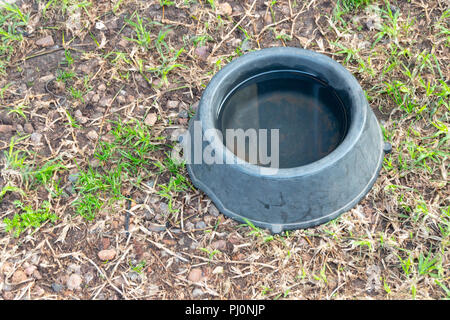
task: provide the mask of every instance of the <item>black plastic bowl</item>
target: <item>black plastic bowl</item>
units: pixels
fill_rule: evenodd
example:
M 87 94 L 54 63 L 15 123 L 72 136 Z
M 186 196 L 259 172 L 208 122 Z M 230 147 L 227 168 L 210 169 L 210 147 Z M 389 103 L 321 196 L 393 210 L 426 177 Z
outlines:
M 343 66 L 324 55 L 303 49 L 282 47 L 265 49 L 247 54 L 232 61 L 215 75 L 203 93 L 196 116 L 190 120 L 189 130 L 191 137 L 184 146 L 188 172 L 195 186 L 204 191 L 223 214 L 241 221 L 247 219 L 257 226 L 268 228 L 275 234 L 287 229 L 305 228 L 324 223 L 335 218 L 355 205 L 365 196 L 375 182 L 382 164 L 385 148 L 381 131 L 376 118 L 369 106 L 363 91 L 357 81 Z M 268 165 L 259 163 L 259 158 L 250 161 L 248 154 L 229 149 L 224 138 L 210 129 L 225 133 L 227 129 L 279 129 L 279 162 L 276 171 L 266 170 Z M 223 156 L 223 163 L 195 163 L 193 148 L 207 149 L 208 153 Z M 209 132 L 203 142 L 194 136 L 194 120 L 201 124 L 202 133 Z M 246 150 L 252 147 L 247 141 Z

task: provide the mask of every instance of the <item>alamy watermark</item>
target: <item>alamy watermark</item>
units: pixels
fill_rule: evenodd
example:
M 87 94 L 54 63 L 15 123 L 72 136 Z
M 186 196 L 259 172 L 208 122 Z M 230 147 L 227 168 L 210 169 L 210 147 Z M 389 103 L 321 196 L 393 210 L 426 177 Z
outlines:
M 279 129 L 225 129 L 225 138 L 224 140 L 223 132 L 217 129 L 211 129 L 203 130 L 201 121 L 194 121 L 192 131 L 184 130 L 175 130 L 171 136 L 171 140 L 180 142 L 171 150 L 171 158 L 180 163 L 184 161 L 187 164 L 241 164 L 248 163 L 257 165 L 262 174 L 276 174 L 279 167 Z M 226 148 L 231 152 L 224 152 Z M 226 147 L 215 147 L 222 145 Z

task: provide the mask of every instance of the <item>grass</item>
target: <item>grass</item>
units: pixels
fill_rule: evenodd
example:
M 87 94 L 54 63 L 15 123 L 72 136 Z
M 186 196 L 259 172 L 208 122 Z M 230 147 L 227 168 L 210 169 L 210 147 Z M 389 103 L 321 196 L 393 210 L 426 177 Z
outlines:
M 28 227 L 40 228 L 43 222 L 49 221 L 53 223 L 59 218 L 56 215 L 50 211 L 50 204 L 48 201 L 44 201 L 41 206 L 35 210 L 29 205 L 25 205 L 20 201 L 15 201 L 14 204 L 20 211 L 20 213 L 16 213 L 12 219 L 6 218 L 2 221 L 5 225 L 5 231 L 8 232 L 13 231 L 15 237 L 19 237 L 21 233 L 25 231 Z
M 179 173 L 180 167 L 169 159 L 162 163 L 151 160 L 151 154 L 161 148 L 161 139 L 152 135 L 150 128 L 137 121 L 125 123 L 119 120 L 111 122 L 114 126 L 110 133 L 113 138 L 112 142 L 100 141 L 94 157 L 100 161 L 100 168 L 89 168 L 85 171 L 80 168 L 80 176 L 75 184 L 79 197 L 73 204 L 77 214 L 88 220 L 93 220 L 104 204 L 103 198 L 110 198 L 109 204 L 114 201 L 127 198 L 123 193 L 124 181 L 129 181 L 137 187 L 139 187 L 144 178 L 151 176 L 153 168 L 158 168 L 161 174 L 166 168 L 173 176 L 167 185 L 161 185 L 160 195 L 170 200 L 169 207 L 172 211 L 172 192 L 179 192 L 187 187 L 186 178 Z
M 92 5 L 91 1 L 69 0 L 51 0 L 46 3 L 42 10 L 43 15 L 45 16 L 48 10 L 52 8 L 57 10 L 64 15 L 66 15 L 66 13 L 72 13 L 77 9 L 81 9 L 88 14 L 88 8 Z
M 17 5 L 4 2 L 0 2 L 0 74 L 6 75 L 6 67 L 15 53 L 15 48 L 21 44 L 23 40 L 23 28 L 26 27 L 29 19 L 29 14 L 22 12 Z
M 11 170 L 21 173 L 21 177 L 24 178 L 27 168 L 25 161 L 27 158 L 27 153 L 19 149 L 15 148 L 16 144 L 20 143 L 20 142 L 25 139 L 29 136 L 25 136 L 18 138 L 12 137 L 10 141 L 8 151 L 3 151 L 5 161 L 4 166 L 4 171 Z
M 171 6 L 175 5 L 175 2 L 174 1 L 166 0 L 159 0 L 160 5 L 163 6 Z
M 133 265 L 131 261 L 129 261 L 129 264 L 132 271 L 139 273 L 137 274 L 142 274 L 143 271 L 146 266 L 146 262 L 147 261 L 143 260 L 138 263 L 139 264 Z
M 199 248 L 201 251 L 205 252 L 208 256 L 209 261 L 212 261 L 214 257 L 216 254 L 220 254 L 221 252 L 221 251 L 216 249 L 212 250 L 211 250 L 207 248 Z
M 132 59 L 133 63 L 137 68 L 142 76 L 150 83 L 149 74 L 153 75 L 162 80 L 160 85 L 168 85 L 168 74 L 173 70 L 179 68 L 187 68 L 182 64 L 176 62 L 184 50 L 185 48 L 175 49 L 166 42 L 166 36 L 171 31 L 170 26 L 161 26 L 160 23 L 152 21 L 147 22 L 137 14 L 135 16 L 135 21 L 131 19 L 126 19 L 127 24 L 134 30 L 136 37 L 134 38 L 125 37 L 124 39 L 137 43 L 141 49 L 153 51 L 157 53 L 155 63 L 149 67 L 143 66 L 147 62 L 140 58 L 136 58 Z M 116 53 L 116 59 L 112 60 L 116 63 L 118 58 L 127 63 L 131 62 L 124 56 L 120 56 Z M 153 37 L 154 33 L 158 35 L 154 39 Z
M 155 47 L 159 55 L 159 62 L 157 67 L 152 67 L 147 70 L 155 74 L 161 79 L 164 84 L 168 85 L 168 80 L 167 75 L 173 70 L 177 68 L 186 68 L 186 66 L 180 63 L 176 62 L 179 57 L 184 50 L 183 48 L 176 50 L 169 46 L 165 40 L 166 36 L 170 29 L 160 29 L 157 39 L 155 43 Z
M 22 104 L 18 104 L 13 107 L 9 108 L 8 115 L 12 114 L 16 114 L 20 116 L 26 121 L 27 120 L 26 111 L 24 110 L 29 109 L 29 106 Z
M 29 174 L 32 178 L 35 183 L 38 184 L 46 185 L 50 183 L 51 182 L 54 175 L 59 172 L 66 170 L 66 167 L 60 163 L 57 159 L 46 162 L 42 167 L 41 167 L 36 168 L 33 170 L 29 172 Z
M 372 0 L 337 0 L 336 4 L 333 11 L 333 19 L 337 21 L 340 21 L 345 27 L 347 24 L 346 20 L 341 17 L 352 12 L 360 8 L 362 8 L 366 6 L 372 2 Z
M 170 174 L 168 183 L 164 184 L 159 184 L 158 195 L 167 200 L 168 204 L 168 208 L 170 213 L 179 212 L 174 206 L 175 200 L 176 195 L 189 190 L 192 186 L 184 174 L 185 168 L 185 164 L 176 162 L 167 155 L 167 157 L 163 162 L 159 161 L 153 164 L 159 169 L 159 174 L 162 174 L 163 172 L 167 172 Z
M 74 72 L 70 70 L 61 70 L 59 69 L 58 68 L 56 77 L 57 81 L 60 81 L 66 83 L 67 81 L 72 79 L 75 78 L 76 75 L 75 72 Z
M 80 169 L 80 176 L 77 181 L 76 188 L 79 195 L 78 199 L 72 204 L 77 214 L 88 220 L 93 220 L 104 204 L 103 198 L 110 198 L 109 205 L 113 201 L 127 198 L 123 193 L 123 182 L 127 180 L 132 182 L 136 187 L 140 187 L 140 183 L 146 178 L 152 175 L 152 171 L 156 168 L 159 175 L 169 173 L 169 181 L 165 184 L 159 184 L 157 194 L 168 202 L 169 213 L 178 212 L 174 207 L 176 195 L 187 190 L 192 187 L 184 174 L 184 164 L 175 162 L 166 154 L 167 158 L 163 162 L 159 161 L 154 162 L 149 158 L 152 153 L 160 149 L 159 138 L 153 138 L 149 128 L 139 122 L 124 123 L 120 121 L 113 122 L 114 126 L 111 133 L 115 140 L 111 142 L 101 141 L 94 157 L 101 161 L 101 169 L 96 169 L 89 167 L 86 172 Z
M 131 38 L 125 37 L 125 39 L 131 41 L 135 42 L 140 46 L 144 47 L 147 50 L 151 48 L 152 39 L 151 38 L 151 33 L 148 29 L 148 24 L 145 24 L 144 20 L 140 18 L 140 17 L 137 13 L 136 16 L 136 21 L 133 21 L 128 19 L 124 20 L 134 29 L 136 36 L 136 38 Z
M 4 196 L 9 192 L 14 192 L 18 193 L 22 196 L 25 196 L 25 192 L 21 189 L 18 187 L 12 186 L 8 184 L 1 189 L 0 194 L 0 202 Z
M 336 53 L 351 70 L 355 70 L 364 81 L 375 79 L 380 84 L 369 89 L 367 94 L 371 101 L 392 101 L 390 112 L 397 112 L 397 120 L 391 121 L 389 128 L 382 126 L 384 137 L 394 145 L 393 152 L 385 157 L 383 167 L 391 177 L 432 176 L 439 182 L 440 168 L 448 168 L 445 162 L 449 159 L 448 136 L 448 86 L 444 79 L 441 66 L 435 52 L 431 52 L 427 49 L 418 49 L 402 39 L 408 39 L 413 31 L 414 18 L 401 16 L 405 11 L 392 9 L 387 1 L 378 11 L 381 19 L 381 29 L 377 31 L 371 39 L 370 50 L 349 45 L 347 41 L 338 38 L 333 44 L 338 49 Z M 390 185 L 387 192 L 396 198 L 396 207 L 390 214 L 395 214 L 402 224 L 412 223 L 414 229 L 423 229 L 433 233 L 433 225 L 439 229 L 439 237 L 434 244 L 445 252 L 448 248 L 448 220 L 447 215 L 448 207 L 432 212 L 430 203 L 422 191 L 397 185 Z M 423 279 L 436 278 L 436 284 L 440 284 L 445 277 L 439 266 L 442 256 L 431 251 L 425 252 L 421 250 L 405 250 L 400 246 L 396 246 L 398 266 L 409 286 L 409 293 L 414 300 L 421 293 L 417 286 Z M 352 6 L 339 2 L 335 11 L 335 20 L 342 35 L 349 31 L 349 26 L 345 18 L 350 11 L 358 8 L 358 4 Z M 353 247 L 360 248 L 360 254 L 367 254 L 361 249 L 366 247 L 371 252 L 377 252 L 377 245 L 386 246 L 386 239 L 381 233 L 379 243 L 365 238 L 352 240 Z M 383 284 L 386 294 L 391 295 L 393 290 L 387 279 L 383 278 Z M 386 57 L 380 66 L 375 69 L 374 61 L 379 60 L 378 56 Z M 389 239 L 390 245 L 398 244 L 398 239 Z M 410 238 L 413 242 L 417 240 L 416 235 L 411 233 Z M 438 19 L 437 28 L 442 28 Z M 442 181 L 441 187 L 447 185 Z
M 271 235 L 267 235 L 266 231 L 260 228 L 255 226 L 251 221 L 245 218 L 243 218 L 245 222 L 245 224 L 242 224 L 238 227 L 242 227 L 247 226 L 250 230 L 251 231 L 247 234 L 250 236 L 253 236 L 257 238 L 261 238 L 265 243 L 268 242 L 269 242 L 275 239 L 275 236 Z
M 51 201 L 62 196 L 62 191 L 59 187 L 59 182 L 54 179 L 57 174 L 66 170 L 65 166 L 60 163 L 57 159 L 50 161 L 41 166 L 29 165 L 30 160 L 27 153 L 17 148 L 17 144 L 30 136 L 23 136 L 23 137 L 11 139 L 8 152 L 4 151 L 4 155 L 5 161 L 2 173 L 3 177 L 9 177 L 10 183 L 3 187 L 0 193 L 0 202 L 7 193 L 18 193 L 24 201 L 28 201 L 28 197 L 29 193 L 34 191 L 41 186 L 45 187 L 50 193 L 49 200 L 42 201 L 39 207 L 34 210 L 32 204 L 25 204 L 21 201 L 15 200 L 14 205 L 19 212 L 15 213 L 11 218 L 6 217 L 3 220 L 6 232 L 12 231 L 16 238 L 29 227 L 39 228 L 41 224 L 47 221 L 55 222 L 57 218 L 55 214 L 51 212 Z
M 245 299 L 450 299 L 448 264 L 450 237 L 450 208 L 448 204 L 449 100 L 446 53 L 450 45 L 448 11 L 439 3 L 430 2 L 426 13 L 419 3 L 381 1 L 332 1 L 332 11 L 321 10 L 312 2 L 276 0 L 250 9 L 252 1 L 233 2 L 233 17 L 218 17 L 218 1 L 160 1 L 161 8 L 150 3 L 113 0 L 108 8 L 83 0 L 51 0 L 41 6 L 1 8 L 0 24 L 1 117 L 20 124 L 31 123 L 35 131 L 46 134 L 40 146 L 32 145 L 29 135 L 15 132 L 0 136 L 0 208 L 3 225 L 0 229 L 1 263 L 9 262 L 17 268 L 37 256 L 55 266 L 96 263 L 97 240 L 105 234 L 125 258 L 112 265 L 104 263 L 109 279 L 96 277 L 80 292 L 73 292 L 74 297 L 100 298 L 190 298 L 194 288 L 183 282 L 189 269 L 174 253 L 190 260 L 189 266 L 197 263 L 208 275 L 208 288 L 200 288 L 206 296 Z M 320 38 L 323 48 L 313 41 L 306 45 L 307 49 L 322 50 L 340 62 L 357 78 L 380 122 L 384 138 L 393 145 L 392 152 L 385 157 L 381 174 L 370 193 L 353 209 L 327 224 L 310 229 L 275 235 L 248 222 L 241 224 L 225 217 L 212 215 L 210 199 L 191 185 L 185 165 L 170 158 L 169 131 L 187 125 L 176 116 L 180 110 L 166 108 L 167 101 L 180 101 L 180 109 L 196 102 L 213 75 L 234 58 L 249 51 L 276 45 L 300 46 L 302 33 Z M 102 124 L 93 118 L 98 106 L 86 101 L 85 94 L 91 90 L 99 94 L 99 84 L 109 85 L 100 95 L 123 91 L 115 99 Z M 39 51 L 33 42 L 49 33 L 61 48 L 59 59 L 52 53 L 21 61 Z M 56 79 L 49 87 L 62 89 L 56 93 L 68 99 L 64 107 L 55 109 L 52 96 L 39 87 L 39 77 L 56 74 Z M 101 62 L 95 73 L 85 76 L 79 65 L 90 58 Z M 80 17 L 81 29 L 67 30 L 61 22 L 74 15 Z M 194 50 L 202 45 L 214 51 L 206 61 L 199 60 Z M 86 139 L 86 133 L 102 125 L 102 135 L 97 144 Z M 207 229 L 183 232 L 182 224 L 204 221 Z M 142 281 L 120 282 L 124 272 L 138 272 Z M 158 113 L 158 121 L 151 127 L 142 123 L 149 112 Z M 59 273 L 49 272 L 41 275 L 46 283 L 58 282 Z M 105 43 L 95 26 L 101 20 L 108 28 Z M 227 250 L 215 250 L 210 243 L 219 239 L 227 241 Z M 312 17 L 320 17 L 312 27 L 320 27 L 320 32 L 301 26 Z M 82 125 L 72 115 L 78 109 L 90 120 Z M 20 89 L 21 81 L 17 74 L 24 78 L 31 74 L 26 93 Z M 43 14 L 31 35 L 27 33 L 38 12 Z M 266 24 L 265 11 L 271 16 L 273 25 L 259 34 Z M 24 294 L 30 299 L 38 297 L 33 286 Z M 304 9 L 294 24 L 286 8 L 295 15 Z M 151 239 L 162 246 L 161 252 L 147 242 Z M 23 289 L 14 287 L 9 298 L 13 298 Z M 39 64 L 40 59 L 51 61 L 48 68 Z M 67 252 L 82 252 L 74 260 Z M 367 23 L 369 18 L 377 22 L 371 29 Z M 221 273 L 209 272 L 220 264 Z M 165 227 L 154 232 L 152 224 Z M 50 290 L 48 297 L 60 296 Z M 117 28 L 109 28 L 116 19 Z

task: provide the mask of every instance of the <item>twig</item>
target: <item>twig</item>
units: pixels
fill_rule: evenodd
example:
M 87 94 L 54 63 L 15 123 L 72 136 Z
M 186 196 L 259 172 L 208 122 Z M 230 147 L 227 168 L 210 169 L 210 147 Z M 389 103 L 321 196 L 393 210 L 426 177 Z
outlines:
M 109 103 L 105 112 L 102 118 L 102 122 L 101 123 L 99 132 L 98 137 L 96 143 L 94 147 L 94 155 L 98 144 L 99 140 L 101 137 L 102 132 L 104 123 L 104 121 L 111 107 L 111 106 L 119 94 L 122 89 L 123 89 L 125 85 L 122 85 L 120 89 L 117 92 L 111 101 L 111 103 Z
M 295 22 L 295 19 L 302 13 L 304 12 L 300 11 L 292 18 L 293 17 L 288 17 L 283 19 L 279 21 L 265 26 L 260 32 L 257 36 L 257 37 L 258 42 L 261 36 L 266 30 L 270 28 L 278 25 L 289 20 L 294 19 Z
M 16 64 L 20 62 L 21 62 L 37 57 L 53 53 L 58 51 L 65 50 L 64 46 L 59 48 L 53 49 L 51 50 L 43 51 L 33 54 L 29 56 L 24 57 L 21 61 L 17 62 L 16 63 Z
M 109 277 L 113 278 L 115 272 L 119 264 L 125 257 L 131 249 L 132 247 L 130 246 L 121 257 L 117 262 L 111 273 L 111 276 Z
M 122 297 L 126 298 L 126 297 L 123 292 L 114 285 L 107 276 L 93 261 L 83 254 L 83 257 L 91 263 L 97 270 L 106 280 L 111 287 L 119 293 Z
M 307 236 L 303 236 L 304 239 L 308 242 L 311 247 L 315 247 L 313 245 Z
M 276 267 L 268 264 L 256 262 L 243 261 L 225 260 L 213 260 L 199 256 L 194 255 L 184 252 L 180 252 L 182 253 L 191 257 L 191 258 L 195 258 L 212 263 L 216 263 L 233 264 L 237 264 L 256 265 L 261 266 L 273 269 L 276 269 Z
M 195 285 L 203 288 L 207 290 L 209 294 L 216 296 L 221 296 L 216 291 L 210 288 L 205 284 L 200 282 L 193 282 L 188 280 L 181 277 L 177 277 L 177 279 L 188 283 L 189 284 Z
M 146 240 L 153 244 L 160 249 L 164 250 L 165 251 L 171 255 L 174 256 L 183 261 L 189 263 L 190 261 L 185 258 L 184 258 L 176 253 L 165 247 L 161 244 L 147 238 Z M 141 226 L 140 229 L 144 231 L 144 232 L 148 234 L 150 232 L 145 229 L 145 228 Z

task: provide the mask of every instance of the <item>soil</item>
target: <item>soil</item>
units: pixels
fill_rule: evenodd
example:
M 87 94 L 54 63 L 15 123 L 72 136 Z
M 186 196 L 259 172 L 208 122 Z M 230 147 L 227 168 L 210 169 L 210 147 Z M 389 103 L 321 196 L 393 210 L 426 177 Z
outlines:
M 167 214 L 167 201 L 157 194 L 158 185 L 169 182 L 169 174 L 147 176 L 143 179 L 156 187 L 134 189 L 129 181 L 122 188 L 133 201 L 117 201 L 103 208 L 92 222 L 76 215 L 72 204 L 79 197 L 74 191 L 52 202 L 52 209 L 59 217 L 57 223 L 46 222 L 37 229 L 30 228 L 18 238 L 0 228 L 0 296 L 4 299 L 339 299 L 411 299 L 411 284 L 414 280 L 419 299 L 441 299 L 446 293 L 428 277 L 406 277 L 397 256 L 407 259 L 402 250 L 437 253 L 442 236 L 436 223 L 421 225 L 399 218 L 399 214 L 409 215 L 398 201 L 399 193 L 389 192 L 388 185 L 404 186 L 405 203 L 421 195 L 435 216 L 448 205 L 449 190 L 437 168 L 434 176 L 423 171 L 409 171 L 404 178 L 383 169 L 373 189 L 363 201 L 336 221 L 311 229 L 294 231 L 272 239 L 266 229 L 252 234 L 252 229 L 220 214 L 206 195 L 195 188 L 174 195 L 177 214 Z M 204 1 L 175 1 L 176 5 L 160 7 L 159 1 L 138 2 L 123 0 L 116 11 L 111 1 L 92 1 L 92 5 L 81 11 L 81 28 L 70 29 L 66 24 L 68 16 L 53 6 L 17 48 L 0 86 L 10 85 L 1 97 L 0 124 L 13 126 L 0 135 L 0 169 L 0 190 L 8 184 L 20 186 L 27 190 L 26 199 L 35 208 L 51 196 L 46 188 L 30 185 L 14 171 L 6 172 L 3 151 L 8 152 L 11 139 L 27 127 L 35 138 L 28 137 L 16 145 L 27 154 L 32 168 L 38 168 L 55 159 L 62 161 L 68 169 L 51 178 L 59 181 L 62 188 L 70 190 L 69 174 L 88 169 L 97 142 L 88 135 L 93 131 L 102 139 L 107 140 L 114 127 L 110 120 L 129 121 L 133 119 L 143 122 L 149 113 L 156 113 L 158 118 L 152 132 L 158 132 L 168 143 L 171 132 L 178 128 L 187 128 L 187 119 L 178 117 L 181 111 L 189 111 L 198 102 L 207 83 L 222 66 L 242 52 L 275 46 L 294 46 L 321 52 L 344 64 L 345 57 L 333 43 L 338 37 L 330 23 L 335 1 L 279 1 L 271 8 L 263 1 L 225 1 L 233 7 L 231 16 L 220 15 Z M 426 10 L 415 0 L 397 2 L 402 19 L 416 19 L 407 41 L 415 41 L 415 52 L 434 52 L 448 80 L 449 48 L 432 42 L 428 21 L 437 21 L 446 8 L 441 1 L 430 1 Z M 155 48 L 148 49 L 125 38 L 136 38 L 136 33 L 127 21 L 135 13 L 152 22 L 152 46 L 161 26 L 170 28 L 165 40 L 173 53 L 184 48 L 177 61 L 184 66 L 169 72 L 167 86 L 157 73 L 147 73 L 148 81 L 139 72 L 139 58 L 146 67 L 154 68 L 161 64 L 161 57 Z M 364 90 L 371 92 L 370 104 L 381 124 L 390 129 L 402 128 L 396 139 L 401 140 L 414 120 L 403 115 L 388 94 L 380 92 L 378 79 L 359 72 L 357 62 L 345 66 L 354 73 Z M 348 35 L 341 38 L 344 43 L 373 41 L 378 31 L 350 21 L 355 18 L 366 19 L 367 11 L 359 9 L 342 17 L 348 24 Z M 12 217 L 17 210 L 13 201 L 25 199 L 17 192 L 7 192 L 0 201 L 0 218 Z M 23 284 L 11 284 L 13 273 L 31 265 L 37 268 Z M 36 1 L 15 1 L 32 18 L 42 12 Z M 192 38 L 208 34 L 205 48 L 207 56 L 199 56 Z M 448 289 L 448 247 L 444 247 L 441 263 L 445 271 L 441 281 Z M 82 285 L 73 291 L 67 287 L 68 276 L 75 272 L 82 277 Z M 76 75 L 62 86 L 56 79 L 60 70 L 70 70 Z M 103 261 L 97 256 L 99 251 L 112 248 L 118 253 L 111 261 Z M 71 125 L 66 112 L 73 116 L 78 111 L 88 120 L 83 124 Z M 388 57 L 381 54 L 372 61 L 376 73 L 380 73 Z M 36 45 L 36 41 L 50 34 L 55 44 L 45 49 Z M 26 118 L 7 111 L 19 104 L 27 105 Z M 85 91 L 84 83 L 87 76 L 89 81 L 82 99 L 74 98 L 68 87 Z M 191 269 L 201 268 L 201 278 L 195 282 L 188 280 Z M 166 147 L 151 156 L 156 160 L 162 160 L 170 149 Z M 120 51 L 132 62 L 114 61 Z M 68 66 L 65 54 L 69 49 L 74 63 Z M 107 29 L 99 31 L 94 24 L 101 20 Z M 217 241 L 221 241 L 221 249 L 213 254 Z M 365 238 L 371 245 L 356 245 Z M 194 289 L 200 289 L 203 294 L 194 296 Z M 364 48 L 360 54 L 368 54 L 371 48 Z

